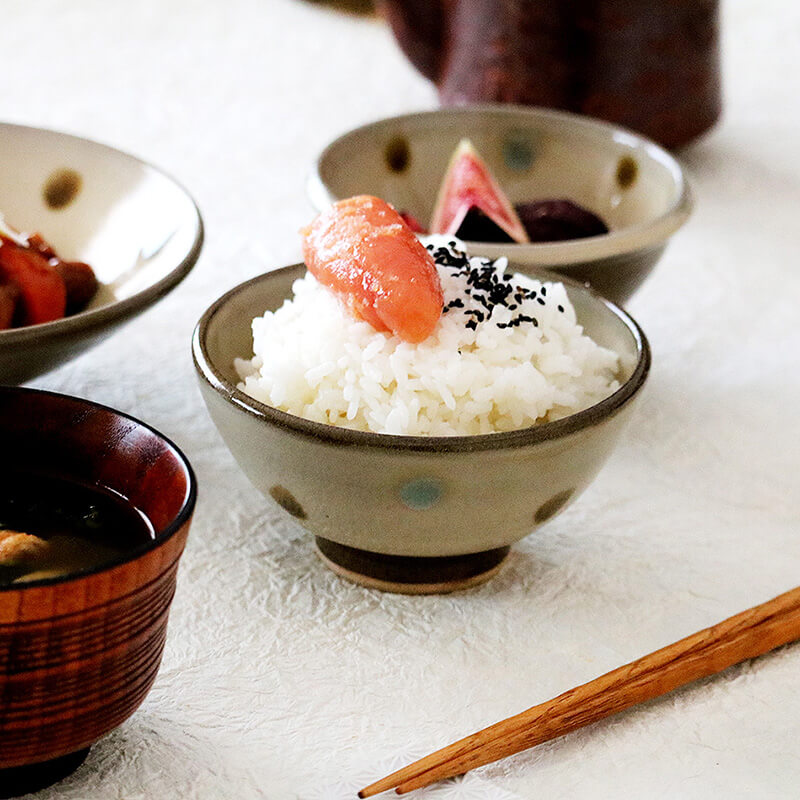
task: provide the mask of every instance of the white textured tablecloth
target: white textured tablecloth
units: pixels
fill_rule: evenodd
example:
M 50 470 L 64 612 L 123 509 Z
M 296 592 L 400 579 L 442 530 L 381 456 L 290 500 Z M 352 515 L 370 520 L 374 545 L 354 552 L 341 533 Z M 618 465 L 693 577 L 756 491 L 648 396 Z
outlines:
M 298 259 L 297 229 L 310 218 L 303 184 L 315 153 L 334 135 L 370 119 L 436 105 L 434 90 L 406 63 L 381 23 L 293 0 L 136 0 L 4 0 L 0 28 L 4 73 L 0 118 L 86 135 L 135 153 L 174 174 L 195 195 L 207 224 L 206 247 L 193 273 L 173 294 L 100 347 L 33 385 L 98 400 L 144 419 L 175 439 L 196 466 L 201 494 L 174 601 L 164 662 L 153 690 L 134 717 L 94 747 L 84 767 L 42 799 L 341 798 L 391 765 L 392 757 L 419 754 L 524 708 L 800 583 L 800 108 L 800 8 L 777 0 L 733 0 L 724 6 L 726 117 L 714 133 L 682 155 L 695 177 L 697 212 L 629 307 L 651 338 L 655 363 L 640 411 L 604 471 L 576 505 L 513 549 L 507 568 L 484 588 L 447 597 L 398 597 L 343 583 L 316 560 L 309 535 L 247 484 L 205 413 L 195 382 L 188 344 L 195 320 L 222 291 L 250 276 Z M 793 646 L 430 792 L 430 798 L 792 798 L 800 796 L 800 647 Z

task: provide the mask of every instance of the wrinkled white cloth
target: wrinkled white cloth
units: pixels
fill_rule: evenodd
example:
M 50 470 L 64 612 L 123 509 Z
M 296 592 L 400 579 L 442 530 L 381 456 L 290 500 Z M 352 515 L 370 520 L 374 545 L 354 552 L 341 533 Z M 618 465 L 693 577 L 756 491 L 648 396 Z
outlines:
M 412 598 L 380 594 L 342 582 L 317 562 L 309 535 L 247 483 L 212 426 L 195 385 L 189 345 L 195 320 L 225 289 L 265 270 L 299 260 L 298 228 L 311 218 L 303 186 L 315 154 L 334 136 L 367 120 L 436 105 L 435 92 L 408 64 L 380 21 L 336 13 L 300 0 L 140 0 L 122 7 L 104 0 L 5 0 L 0 36 L 5 71 L 0 118 L 61 129 L 110 143 L 165 168 L 189 188 L 203 211 L 208 239 L 199 263 L 179 289 L 105 343 L 33 385 L 90 398 L 141 417 L 178 442 L 196 467 L 201 495 L 174 602 L 163 665 L 153 690 L 133 718 L 95 746 L 85 764 L 62 785 L 41 793 L 42 800 L 195 800 L 343 798 L 342 788 L 378 778 L 396 755 L 427 752 L 795 586 L 800 574 L 800 424 L 800 282 L 797 235 L 800 200 L 800 112 L 794 79 L 800 67 L 800 9 L 777 0 L 724 3 L 726 111 L 722 125 L 681 155 L 694 175 L 698 210 L 629 307 L 649 335 L 655 357 L 652 375 L 638 414 L 604 470 L 576 504 L 513 550 L 506 568 L 487 586 L 453 596 Z M 800 778 L 800 646 L 791 647 L 431 791 L 430 798 L 587 800 L 601 798 L 796 797 Z

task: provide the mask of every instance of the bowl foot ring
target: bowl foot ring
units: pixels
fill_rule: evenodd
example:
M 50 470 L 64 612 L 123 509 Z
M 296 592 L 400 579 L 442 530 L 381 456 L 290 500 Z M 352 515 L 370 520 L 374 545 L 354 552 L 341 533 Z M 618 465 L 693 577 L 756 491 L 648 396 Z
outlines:
M 321 537 L 316 537 L 316 550 L 323 563 L 341 577 L 364 586 L 392 593 L 413 594 L 442 594 L 474 587 L 487 581 L 499 571 L 510 550 L 510 545 L 472 554 L 443 557 L 414 557 L 387 555 L 346 546 Z
M 90 748 L 86 748 L 51 760 L 20 766 L 0 769 L 0 798 L 11 798 L 39 791 L 65 778 L 73 772 L 83 763 L 87 756 Z

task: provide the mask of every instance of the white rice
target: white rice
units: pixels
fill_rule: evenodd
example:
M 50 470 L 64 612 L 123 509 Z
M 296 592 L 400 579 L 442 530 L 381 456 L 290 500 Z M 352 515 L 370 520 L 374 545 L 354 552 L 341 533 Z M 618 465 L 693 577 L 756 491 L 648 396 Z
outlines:
M 442 265 L 439 247 L 449 240 L 431 237 L 429 249 L 437 248 L 437 264 L 443 287 L 445 307 L 460 300 L 464 308 L 451 307 L 443 314 L 433 334 L 419 344 L 410 344 L 391 334 L 377 331 L 368 323 L 354 318 L 339 300 L 309 274 L 293 283 L 294 297 L 277 310 L 252 320 L 254 358 L 236 359 L 235 366 L 242 380 L 238 387 L 258 401 L 310 420 L 359 430 L 406 435 L 470 435 L 506 431 L 564 417 L 597 403 L 619 388 L 615 377 L 620 363 L 617 354 L 599 346 L 584 334 L 562 284 L 537 281 L 516 273 L 510 282 L 502 278 L 507 260 L 470 259 L 471 268 L 496 271 L 499 284 L 511 284 L 512 294 L 522 289 L 537 296 L 493 306 L 490 317 L 470 328 L 466 323 L 487 311 L 475 297 L 480 294 L 457 269 Z M 461 242 L 447 251 L 456 258 L 463 255 Z M 502 327 L 521 314 L 521 322 Z M 524 318 L 536 319 L 536 326 Z

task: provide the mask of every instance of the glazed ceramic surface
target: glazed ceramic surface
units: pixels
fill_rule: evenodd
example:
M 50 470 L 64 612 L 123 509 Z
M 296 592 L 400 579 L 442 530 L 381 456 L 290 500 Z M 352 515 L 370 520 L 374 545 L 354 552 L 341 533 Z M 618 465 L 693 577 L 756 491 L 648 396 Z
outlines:
M 245 473 L 258 489 L 281 505 L 316 536 L 349 547 L 395 556 L 437 557 L 476 553 L 510 545 L 559 512 L 587 487 L 611 451 L 629 415 L 648 372 L 650 357 L 645 336 L 630 317 L 586 288 L 572 283 L 568 290 L 580 321 L 595 340 L 622 355 L 621 389 L 601 403 L 562 420 L 512 432 L 468 437 L 414 437 L 365 433 L 307 421 L 259 403 L 237 389 L 233 358 L 252 354 L 250 322 L 291 295 L 291 283 L 305 272 L 301 264 L 260 276 L 229 291 L 206 312 L 194 333 L 193 350 L 202 393 L 214 422 Z
M 687 219 L 693 206 L 688 181 L 679 163 L 661 147 L 630 131 L 586 117 L 566 113 L 509 106 L 476 106 L 403 115 L 361 127 L 339 137 L 320 154 L 308 183 L 309 198 L 319 211 L 336 199 L 364 193 L 377 195 L 417 217 L 426 226 L 430 220 L 440 183 L 457 143 L 465 137 L 471 140 L 513 202 L 552 198 L 568 198 L 599 214 L 611 228 L 609 234 L 564 242 L 526 244 L 470 243 L 471 253 L 493 257 L 507 255 L 516 263 L 550 269 L 577 280 L 590 282 L 599 292 L 619 303 L 627 299 L 648 275 L 663 252 L 669 238 Z
M 71 397 L 26 389 L 0 387 L 0 452 L 13 454 L 20 471 L 46 471 L 90 485 L 102 485 L 124 496 L 151 520 L 156 536 L 100 569 L 0 588 L 0 794 L 22 774 L 17 768 L 75 754 L 80 764 L 81 751 L 122 722 L 140 705 L 156 677 L 164 645 L 168 612 L 175 587 L 178 561 L 185 543 L 196 498 L 195 480 L 188 462 L 172 444 L 146 425 L 113 410 Z
M 202 220 L 192 199 L 182 187 L 164 173 L 134 157 L 98 143 L 52 131 L 0 123 L 0 210 L 9 224 L 25 233 L 40 232 L 64 259 L 88 261 L 102 285 L 86 310 L 70 317 L 40 325 L 0 331 L 0 383 L 11 384 L 29 380 L 69 360 L 112 333 L 115 328 L 165 295 L 187 275 L 199 256 L 203 238 Z

